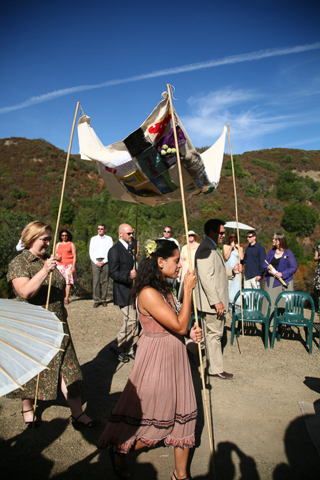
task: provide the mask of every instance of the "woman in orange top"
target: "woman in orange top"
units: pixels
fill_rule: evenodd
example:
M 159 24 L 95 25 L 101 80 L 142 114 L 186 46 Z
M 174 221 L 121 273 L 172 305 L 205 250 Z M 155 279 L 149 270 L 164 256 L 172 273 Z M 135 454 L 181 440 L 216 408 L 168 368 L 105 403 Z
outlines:
M 66 230 L 61 230 L 59 236 L 60 241 L 57 245 L 56 250 L 56 257 L 58 261 L 57 267 L 66 280 L 66 294 L 64 302 L 66 306 L 69 302 L 69 298 L 71 287 L 74 282 L 78 280 L 77 277 L 75 268 L 76 262 L 76 248 L 72 241 L 72 236 L 70 232 Z

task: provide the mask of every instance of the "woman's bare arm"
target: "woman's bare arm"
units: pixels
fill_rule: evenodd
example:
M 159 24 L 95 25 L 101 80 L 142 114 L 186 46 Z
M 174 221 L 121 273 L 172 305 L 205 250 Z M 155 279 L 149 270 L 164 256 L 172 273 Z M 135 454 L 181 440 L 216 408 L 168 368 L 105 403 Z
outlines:
M 138 304 L 139 310 L 142 314 L 150 315 L 163 326 L 176 333 L 184 335 L 187 333 L 190 319 L 191 309 L 191 299 L 192 291 L 196 283 L 196 278 L 194 272 L 187 272 L 184 278 L 184 294 L 182 307 L 179 314 L 176 315 L 172 308 L 165 302 L 159 292 L 150 287 L 147 287 L 142 290 L 139 296 Z

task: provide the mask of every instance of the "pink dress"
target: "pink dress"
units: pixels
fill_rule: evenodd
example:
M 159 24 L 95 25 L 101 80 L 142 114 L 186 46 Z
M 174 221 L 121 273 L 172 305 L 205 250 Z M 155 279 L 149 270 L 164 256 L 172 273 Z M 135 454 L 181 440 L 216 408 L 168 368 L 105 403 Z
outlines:
M 104 448 L 110 444 L 116 445 L 119 452 L 128 453 L 132 446 L 139 440 L 148 447 L 154 446 L 164 439 L 165 445 L 182 448 L 195 446 L 195 429 L 197 414 L 197 406 L 188 356 L 183 336 L 171 332 L 163 327 L 152 317 L 141 314 L 137 309 L 138 315 L 142 328 L 137 346 L 136 358 L 127 383 L 117 404 L 112 412 L 107 425 L 98 443 L 98 448 Z M 180 307 L 175 297 L 176 313 Z

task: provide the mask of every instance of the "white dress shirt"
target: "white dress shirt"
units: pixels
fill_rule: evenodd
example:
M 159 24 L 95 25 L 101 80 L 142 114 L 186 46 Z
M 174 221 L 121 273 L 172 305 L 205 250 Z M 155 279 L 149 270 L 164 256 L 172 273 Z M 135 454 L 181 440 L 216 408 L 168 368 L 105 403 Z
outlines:
M 110 249 L 113 245 L 113 241 L 111 237 L 106 235 L 105 234 L 102 238 L 100 235 L 95 235 L 97 236 L 92 237 L 90 241 L 89 252 L 90 258 L 93 263 L 97 264 L 97 258 L 103 258 L 103 261 L 105 265 L 108 261 L 108 253 Z

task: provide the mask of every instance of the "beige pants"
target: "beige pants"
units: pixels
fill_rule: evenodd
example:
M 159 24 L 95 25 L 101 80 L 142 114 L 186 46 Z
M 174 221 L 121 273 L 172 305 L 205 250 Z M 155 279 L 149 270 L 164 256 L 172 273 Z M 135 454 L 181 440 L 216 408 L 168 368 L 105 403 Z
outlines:
M 203 312 L 202 315 L 202 322 L 204 335 L 204 339 L 206 348 L 206 353 L 208 372 L 211 375 L 213 375 L 224 372 L 223 361 L 221 345 L 221 339 L 223 335 L 226 318 L 225 314 L 218 316 L 214 314 Z
M 138 336 L 138 328 L 136 316 L 136 311 L 132 305 L 127 306 L 119 307 L 123 315 L 123 324 L 119 333 L 115 341 L 116 347 L 120 352 L 124 353 L 129 354 L 133 353 L 133 345 L 137 342 Z
M 255 277 L 250 278 L 246 278 L 245 276 L 244 283 L 244 288 L 247 289 L 261 289 L 261 280 L 257 281 L 256 281 Z

